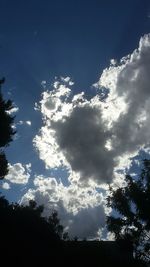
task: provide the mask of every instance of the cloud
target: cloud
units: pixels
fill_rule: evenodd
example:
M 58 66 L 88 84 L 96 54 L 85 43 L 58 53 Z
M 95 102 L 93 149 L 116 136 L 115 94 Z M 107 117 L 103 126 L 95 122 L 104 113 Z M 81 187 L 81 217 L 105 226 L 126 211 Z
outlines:
M 25 123 L 30 126 L 31 126 L 31 121 L 27 120 Z
M 80 173 L 80 179 L 84 181 L 86 176 L 86 180 L 89 178 L 106 183 L 104 182 L 110 181 L 113 177 L 113 169 L 115 165 L 113 158 L 112 152 L 107 149 L 105 145 L 110 134 L 105 125 L 102 119 L 101 114 L 101 110 L 88 104 L 86 105 L 74 107 L 70 115 L 63 120 L 65 121 L 60 120 L 51 124 L 55 132 L 55 138 L 57 143 L 65 158 L 70 165 L 72 170 Z M 109 165 L 109 168 L 106 167 Z
M 71 78 L 67 76 L 68 77 L 63 78 L 65 77 L 61 77 L 61 81 L 68 84 L 70 86 L 74 85 L 74 83 L 71 79 Z
M 105 226 L 105 222 L 106 218 L 104 213 L 104 209 L 103 206 L 97 206 L 93 207 L 89 207 L 85 209 L 80 210 L 76 216 L 75 215 L 72 221 L 70 221 L 69 234 L 73 237 L 77 236 L 78 237 L 83 239 L 86 238 L 90 239 L 96 238 L 100 238 L 99 234 L 99 230 Z
M 87 99 L 83 91 L 77 94 L 70 87 L 74 84 L 69 77 L 57 79 L 55 79 L 53 86 L 48 90 L 45 86 L 40 103 L 35 105 L 35 108 L 41 112 L 43 120 L 43 125 L 34 139 L 33 143 L 39 155 L 40 159 L 44 161 L 46 168 L 57 171 L 66 170 L 68 177 L 69 186 L 65 186 L 54 178 L 36 177 L 34 181 L 35 189 L 30 189 L 22 199 L 24 201 L 33 198 L 39 203 L 43 203 L 47 214 L 53 208 L 57 209 L 63 223 L 67 228 L 71 235 L 78 235 L 82 238 L 96 236 L 104 226 L 105 216 L 110 212 L 105 206 L 104 195 L 107 195 L 108 184 L 113 183 L 114 188 L 125 183 L 124 178 L 126 170 L 130 168 L 132 159 L 139 154 L 142 149 L 149 154 L 150 140 L 150 75 L 150 34 L 141 37 L 139 47 L 130 54 L 124 57 L 118 62 L 114 59 L 110 61 L 108 68 L 104 69 L 98 81 L 93 86 L 93 96 Z
M 76 235 L 81 238 L 88 237 L 95 237 L 98 231 L 104 224 L 105 220 L 104 199 L 101 193 L 98 193 L 94 186 L 91 186 L 87 188 L 81 187 L 76 183 L 72 182 L 68 187 L 59 182 L 53 177 L 49 177 L 37 176 L 34 180 L 34 184 L 35 188 L 29 189 L 26 194 L 22 197 L 21 203 L 27 204 L 30 199 L 34 199 L 40 206 L 40 204 L 44 205 L 45 209 L 44 214 L 48 217 L 53 209 L 57 210 L 62 224 L 65 226 L 71 237 L 73 237 Z M 83 221 L 84 223 L 83 227 L 80 226 Z
M 22 165 L 21 163 L 17 163 L 13 165 L 9 164 L 9 171 L 7 175 L 6 174 L 5 179 L 11 182 L 11 183 L 20 184 L 27 184 L 30 177 L 30 170 L 31 166 L 30 162 L 29 164 Z
M 44 80 L 41 82 L 41 85 L 45 90 L 47 82 Z
M 65 186 L 61 183 L 63 182 L 59 182 L 53 177 L 49 177 L 49 178 L 42 176 L 37 176 L 34 180 L 35 191 L 38 191 L 44 194 L 48 192 L 49 198 L 49 203 L 50 203 L 55 206 L 56 202 L 62 201 L 64 206 L 67 211 L 72 213 L 75 214 L 80 210 L 88 207 L 89 206 L 93 207 L 98 204 L 100 205 L 103 201 L 103 199 L 102 194 L 98 193 L 95 188 L 94 183 L 92 186 L 92 184 L 88 187 L 80 187 L 80 185 L 72 180 L 69 186 Z
M 16 125 L 27 125 L 31 126 L 31 121 L 28 121 L 30 120 L 24 121 L 20 120 L 17 124 L 16 122 Z
M 134 51 L 130 56 L 121 61 L 121 66 L 117 67 L 112 67 L 105 70 L 102 75 L 100 79 L 99 84 L 101 86 L 109 87 L 110 93 L 107 102 L 111 101 L 115 97 L 113 105 L 119 113 L 119 116 L 115 120 L 111 118 L 113 138 L 112 136 L 112 144 L 116 155 L 120 156 L 124 154 L 136 154 L 138 151 L 146 146 L 149 146 L 150 128 L 149 124 L 150 120 L 150 109 L 149 105 L 150 97 L 150 91 L 149 87 L 150 79 L 149 71 L 150 67 L 150 35 L 146 35 L 140 39 L 139 48 Z M 114 84 L 113 83 L 114 78 L 112 74 L 112 68 L 117 78 Z M 110 105 L 107 112 L 111 113 L 112 106 Z M 119 105 L 123 106 L 121 112 L 119 106 Z M 110 119 L 107 116 L 107 118 L 110 123 Z M 106 83 L 109 79 L 110 83 Z
M 66 82 L 64 86 L 59 82 L 54 82 L 54 90 L 44 92 L 42 100 L 40 102 L 40 106 L 35 105 L 42 112 L 45 125 L 40 129 L 40 133 L 34 138 L 34 145 L 38 151 L 40 158 L 44 160 L 47 168 L 52 168 L 65 167 L 77 172 L 80 173 L 80 178 L 84 183 L 86 176 L 86 180 L 93 179 L 101 183 L 110 182 L 113 177 L 113 169 L 116 163 L 111 151 L 108 151 L 106 144 L 108 139 L 111 135 L 107 128 L 108 128 L 101 115 L 101 110 L 100 101 L 97 100 L 97 96 L 90 101 L 87 101 L 83 93 L 71 97 L 71 90 L 67 87 Z M 108 164 L 111 168 L 106 168 Z
M 6 182 L 3 182 L 2 184 L 2 188 L 6 190 L 9 190 L 10 188 L 10 184 Z
M 14 104 L 13 105 L 15 106 L 8 111 L 7 112 L 8 114 L 13 115 L 13 114 L 18 112 L 19 111 L 19 107 L 18 107 Z
M 98 184 L 111 183 L 116 176 L 116 172 L 120 169 L 124 170 L 125 166 L 120 163 L 128 161 L 123 159 L 135 157 L 141 149 L 149 147 L 150 133 L 150 108 L 149 104 L 150 98 L 150 89 L 149 91 L 150 77 L 149 73 L 150 65 L 150 35 L 145 35 L 140 39 L 139 46 L 132 54 L 122 58 L 118 64 L 115 60 L 111 60 L 109 67 L 104 70 L 98 82 L 93 85 L 96 87 L 95 96 L 88 101 L 83 92 L 74 96 L 69 86 L 71 79 L 68 77 L 55 81 L 52 91 L 45 91 L 38 107 L 42 114 L 44 125 L 34 140 L 34 144 L 39 153 L 40 158 L 44 160 L 47 168 L 52 168 L 65 167 L 79 173 L 81 182 L 86 184 L 89 180 L 93 180 Z M 130 166 L 130 161 L 127 165 Z

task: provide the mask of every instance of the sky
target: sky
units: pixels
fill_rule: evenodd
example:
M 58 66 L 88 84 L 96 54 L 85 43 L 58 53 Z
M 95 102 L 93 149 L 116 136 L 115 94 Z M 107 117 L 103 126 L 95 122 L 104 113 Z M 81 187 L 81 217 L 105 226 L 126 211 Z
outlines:
M 12 114 L 16 116 L 13 127 L 17 130 L 14 140 L 6 150 L 7 158 L 9 162 L 9 173 L 1 183 L 1 192 L 10 201 L 28 204 L 29 199 L 35 199 L 38 204 L 43 204 L 45 208 L 44 215 L 48 216 L 52 210 L 56 209 L 63 224 L 71 237 L 109 239 L 113 238 L 106 231 L 106 217 L 111 211 L 106 206 L 106 199 L 110 183 L 114 189 L 125 184 L 125 173 L 130 172 L 133 176 L 139 171 L 141 159 L 145 157 L 149 158 L 150 148 L 150 108 L 149 104 L 150 98 L 150 4 L 148 0 L 104 1 L 43 0 L 19 1 L 1 0 L 0 31 L 0 77 L 5 76 L 6 81 L 2 89 L 5 99 L 12 99 L 14 104 Z

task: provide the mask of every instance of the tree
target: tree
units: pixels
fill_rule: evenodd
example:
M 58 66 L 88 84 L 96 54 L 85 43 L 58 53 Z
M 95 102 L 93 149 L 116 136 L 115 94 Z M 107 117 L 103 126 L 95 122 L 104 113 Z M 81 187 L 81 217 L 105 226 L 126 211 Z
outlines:
M 58 240 L 67 240 L 69 239 L 68 232 L 66 232 L 65 233 L 64 228 L 60 223 L 60 218 L 59 220 L 57 211 L 54 210 L 51 214 L 48 219 L 48 221 L 51 231 L 53 231 L 56 235 Z
M 63 227 L 60 223 L 57 212 L 52 213 L 49 218 L 43 217 L 43 211 L 44 207 L 42 205 L 38 206 L 34 200 L 29 201 L 29 205 L 25 206 L 17 203 L 9 203 L 2 195 L 0 198 L 0 227 L 1 231 L 0 240 L 0 248 L 1 256 L 6 255 L 8 256 L 3 258 L 6 266 L 7 260 L 11 259 L 11 265 L 13 261 L 15 266 L 20 266 L 20 263 L 23 259 L 23 266 L 33 261 L 33 266 L 42 266 L 47 264 L 47 261 L 50 261 L 49 266 L 58 265 L 55 263 L 61 261 L 61 255 L 63 244 L 64 237 L 65 231 L 64 233 Z M 16 265 L 16 259 L 18 260 L 19 256 L 21 260 L 18 265 Z M 54 260 L 55 264 L 50 265 Z M 58 255 L 57 259 L 54 255 Z
M 7 175 L 8 171 L 8 162 L 6 158 L 5 154 L 1 149 L 0 152 L 0 179 L 1 179 L 5 178 L 3 177 Z
M 12 125 L 14 121 L 14 117 L 12 116 L 11 116 L 10 112 L 13 107 L 12 101 L 10 100 L 5 101 L 3 98 L 3 96 L 1 90 L 1 86 L 4 82 L 5 80 L 4 78 L 0 80 L 0 179 L 3 179 L 4 177 L 8 172 L 8 160 L 7 162 L 6 156 L 4 152 L 4 148 L 9 145 L 13 138 L 13 135 L 16 133 L 12 127 Z
M 107 217 L 107 224 L 108 230 L 114 234 L 116 240 L 124 239 L 128 240 L 132 242 L 135 255 L 135 258 L 141 260 L 145 262 L 150 262 L 150 160 L 143 160 L 141 172 L 135 179 L 130 175 L 126 175 L 126 185 L 123 187 L 116 189 L 116 190 L 111 187 L 109 196 L 107 198 L 107 206 L 113 209 L 113 214 Z

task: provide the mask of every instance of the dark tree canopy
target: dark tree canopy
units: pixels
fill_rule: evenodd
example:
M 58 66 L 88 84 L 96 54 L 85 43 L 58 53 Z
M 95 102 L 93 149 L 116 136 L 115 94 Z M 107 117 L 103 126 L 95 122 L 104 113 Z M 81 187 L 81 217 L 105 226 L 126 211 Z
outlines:
M 13 108 L 12 101 L 10 100 L 5 101 L 3 98 L 3 96 L 1 90 L 1 86 L 4 82 L 5 80 L 4 78 L 0 80 L 0 179 L 3 179 L 4 177 L 8 172 L 8 163 L 4 152 L 4 148 L 9 145 L 9 144 L 12 140 L 15 133 L 15 132 L 12 127 L 12 125 L 14 121 L 14 117 L 9 113 L 12 108 Z
M 133 179 L 131 175 L 126 175 L 126 186 L 113 190 L 113 188 L 110 188 L 110 194 L 107 199 L 107 205 L 113 209 L 117 213 L 107 217 L 107 222 L 108 230 L 114 234 L 117 240 L 122 239 L 126 239 L 131 241 L 133 245 L 136 258 L 142 260 L 146 262 L 150 262 L 150 160 L 143 160 L 143 166 L 140 175 Z
M 8 171 L 8 162 L 6 158 L 5 153 L 2 151 L 0 151 L 0 179 L 2 179 L 7 175 Z
M 123 267 L 141 267 L 134 264 L 132 257 L 132 249 L 124 247 L 126 245 L 113 242 L 85 241 L 78 241 L 77 239 L 64 241 L 64 237 L 67 237 L 63 227 L 60 223 L 57 212 L 54 210 L 48 218 L 43 217 L 43 206 L 38 206 L 35 201 L 31 200 L 28 206 L 20 205 L 16 203 L 9 203 L 4 197 L 0 197 L 0 227 L 1 231 L 0 240 L 0 252 L 1 258 L 0 262 L 4 262 L 4 266 L 55 266 L 101 266 L 108 267 L 113 266 L 118 267 L 122 266 Z M 120 253 L 120 257 L 118 257 L 118 253 Z
M 19 260 L 19 264 L 16 266 L 27 266 L 23 264 L 25 261 L 28 266 L 28 262 L 33 260 L 35 261 L 33 266 L 43 266 L 44 262 L 49 258 L 50 262 L 55 259 L 55 254 L 58 250 L 61 251 L 61 244 L 64 239 L 64 236 L 67 236 L 62 225 L 60 223 L 57 212 L 52 212 L 48 219 L 42 216 L 43 212 L 43 206 L 38 206 L 35 201 L 31 200 L 28 206 L 20 205 L 17 203 L 10 203 L 2 196 L 0 199 L 0 227 L 1 231 L 0 240 L 0 250 L 1 256 L 6 255 L 12 258 L 13 263 L 20 258 L 24 261 L 22 264 Z M 4 256 L 4 262 L 6 259 Z

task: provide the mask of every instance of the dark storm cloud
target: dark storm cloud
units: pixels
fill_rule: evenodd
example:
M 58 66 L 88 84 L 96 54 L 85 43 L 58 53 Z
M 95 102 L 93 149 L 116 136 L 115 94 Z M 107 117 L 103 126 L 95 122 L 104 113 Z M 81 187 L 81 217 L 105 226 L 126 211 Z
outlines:
M 106 129 L 106 127 L 102 119 L 100 109 L 87 105 L 74 108 L 70 116 L 66 117 L 64 121 L 58 121 L 53 123 L 52 126 L 56 133 L 56 140 L 65 157 L 70 164 L 73 171 L 79 172 L 81 178 L 83 182 L 90 178 L 95 179 L 99 183 L 107 183 L 112 181 L 113 175 L 113 171 L 115 164 L 113 159 L 112 152 L 108 150 L 105 146 L 108 138 L 110 137 L 110 133 Z
M 85 209 L 80 210 L 76 216 L 74 216 L 73 221 L 69 228 L 69 232 L 72 237 L 77 236 L 82 239 L 87 238 L 85 237 L 91 238 L 96 237 L 100 237 L 100 233 L 98 234 L 99 229 L 103 228 L 105 225 L 106 216 L 104 211 L 104 207 L 102 206 L 98 206 L 94 207 L 90 207 Z

